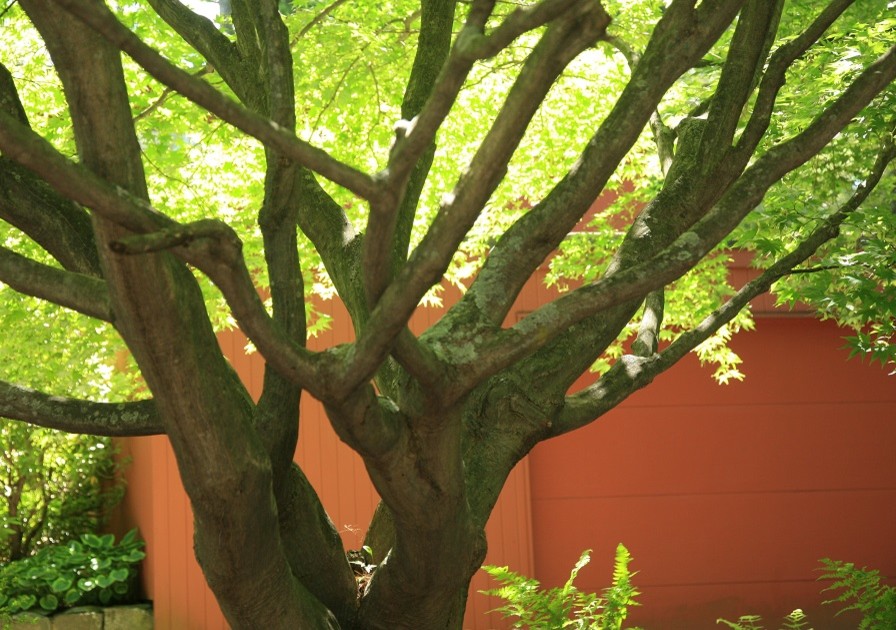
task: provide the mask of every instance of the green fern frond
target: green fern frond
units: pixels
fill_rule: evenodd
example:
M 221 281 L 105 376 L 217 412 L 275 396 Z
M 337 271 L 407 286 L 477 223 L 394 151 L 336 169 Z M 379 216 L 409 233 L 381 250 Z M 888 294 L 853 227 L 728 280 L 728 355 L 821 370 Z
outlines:
M 717 619 L 716 623 L 725 625 L 733 630 L 764 630 L 764 626 L 761 625 L 761 617 L 757 615 L 742 615 L 734 622 L 723 619 Z
M 813 630 L 808 627 L 808 618 L 801 609 L 796 609 L 784 618 L 784 625 L 782 630 Z
M 569 578 L 562 587 L 545 590 L 540 588 L 538 581 L 518 574 L 505 567 L 484 566 L 484 570 L 503 585 L 498 588 L 481 592 L 502 598 L 506 603 L 495 609 L 507 618 L 516 617 L 513 627 L 531 630 L 555 630 L 562 629 L 585 630 L 621 630 L 629 606 L 638 605 L 634 600 L 639 593 L 632 584 L 632 578 L 636 573 L 629 570 L 628 566 L 632 559 L 627 549 L 621 543 L 616 550 L 612 584 L 603 591 L 603 597 L 579 590 L 574 583 L 580 571 L 590 560 L 591 549 L 584 551 L 572 569 Z
M 866 567 L 859 569 L 852 563 L 823 559 L 821 563 L 824 571 L 819 579 L 829 580 L 833 583 L 823 591 L 841 591 L 837 596 L 823 603 L 844 605 L 837 613 L 838 615 L 849 610 L 856 610 L 863 616 L 858 630 L 876 630 L 880 628 L 896 628 L 896 588 L 882 584 L 879 571 L 871 570 Z

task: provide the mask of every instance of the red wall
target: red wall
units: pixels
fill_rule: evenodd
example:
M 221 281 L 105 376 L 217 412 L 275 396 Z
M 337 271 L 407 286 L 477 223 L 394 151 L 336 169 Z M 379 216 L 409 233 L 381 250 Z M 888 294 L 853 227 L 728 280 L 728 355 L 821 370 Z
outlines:
M 579 587 L 597 591 L 609 583 L 615 544 L 624 542 L 632 553 L 643 605 L 631 620 L 654 630 L 716 628 L 715 618 L 757 612 L 773 620 L 799 606 L 810 611 L 817 629 L 836 627 L 815 611 L 821 585 L 815 582 L 817 560 L 825 555 L 875 567 L 892 576 L 896 573 L 896 381 L 878 368 L 847 360 L 837 328 L 807 318 L 760 318 L 756 332 L 741 335 L 733 344 L 743 357 L 747 381 L 719 387 L 691 356 L 591 427 L 541 445 L 513 473 L 488 525 L 489 563 L 507 565 L 552 586 L 562 583 L 583 548 L 595 549 L 592 564 L 580 573 Z M 165 437 L 131 439 L 127 446 L 133 457 L 125 509 L 148 542 L 144 579 L 147 595 L 154 600 L 158 630 L 215 630 L 226 626 L 192 555 L 192 516 Z M 377 500 L 359 458 L 336 438 L 316 401 L 304 396 L 297 457 L 350 549 L 358 547 Z M 254 396 L 260 393 L 262 363 L 258 355 L 243 355 L 244 338 L 238 332 L 222 335 L 221 343 Z M 488 585 L 482 572 L 474 580 L 465 628 L 477 629 L 509 627 L 497 616 L 484 613 L 500 603 L 475 593 Z M 352 340 L 351 329 L 342 308 L 326 302 L 334 311 L 333 327 L 310 344 L 318 348 Z M 555 295 L 538 282 L 527 287 L 510 316 L 511 321 Z M 412 327 L 419 331 L 440 315 L 440 309 L 423 309 Z
M 797 606 L 809 613 L 816 628 L 834 628 L 831 606 L 819 610 L 818 558 L 829 557 L 878 568 L 886 575 L 896 576 L 896 383 L 882 368 L 846 360 L 841 331 L 832 325 L 805 318 L 758 318 L 756 331 L 736 338 L 733 345 L 743 358 L 746 381 L 718 387 L 692 355 L 596 423 L 580 431 L 537 446 L 530 457 L 536 576 L 549 586 L 561 584 L 583 548 L 595 549 L 591 565 L 580 574 L 579 587 L 595 591 L 609 585 L 615 544 L 622 541 L 632 553 L 643 607 L 635 609 L 630 622 L 650 628 L 716 629 L 715 619 L 756 612 L 774 623 Z M 857 627 L 856 617 L 840 617 L 841 627 Z

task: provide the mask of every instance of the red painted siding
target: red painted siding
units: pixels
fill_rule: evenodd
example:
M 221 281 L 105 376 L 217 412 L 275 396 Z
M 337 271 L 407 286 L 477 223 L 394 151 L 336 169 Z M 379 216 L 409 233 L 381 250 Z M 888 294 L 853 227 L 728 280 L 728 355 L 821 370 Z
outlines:
M 550 586 L 563 582 L 582 549 L 595 548 L 592 566 L 580 574 L 580 586 L 594 591 L 609 584 L 614 546 L 622 541 L 633 554 L 644 606 L 635 610 L 631 623 L 656 628 L 716 628 L 715 619 L 754 612 L 774 621 L 798 606 L 811 613 L 816 627 L 833 628 L 829 609 L 819 610 L 818 558 L 830 557 L 876 567 L 892 577 L 896 572 L 896 383 L 882 369 L 847 360 L 837 327 L 805 318 L 759 318 L 756 332 L 740 336 L 733 345 L 743 355 L 746 381 L 718 387 L 691 356 L 596 423 L 578 432 L 537 446 L 531 456 L 533 518 L 536 576 Z M 855 618 L 845 617 L 843 627 L 856 627 Z
M 593 591 L 609 584 L 614 545 L 623 541 L 633 553 L 643 605 L 631 621 L 661 630 L 715 628 L 715 617 L 757 612 L 772 620 L 799 606 L 811 610 L 817 628 L 836 627 L 818 612 L 817 559 L 826 555 L 876 567 L 896 575 L 896 383 L 878 368 L 845 361 L 837 328 L 805 318 L 768 317 L 759 319 L 756 332 L 742 335 L 734 344 L 745 360 L 746 382 L 718 387 L 692 356 L 591 427 L 541 445 L 513 472 L 487 528 L 490 548 L 486 563 L 507 565 L 552 586 L 563 582 L 582 549 L 594 548 L 593 564 L 580 574 L 579 586 Z M 219 630 L 227 627 L 193 557 L 191 515 L 166 438 L 131 439 L 127 447 L 133 456 L 126 510 L 147 541 L 148 556 L 144 573 L 146 592 L 155 602 L 158 630 Z M 335 436 L 318 402 L 306 395 L 302 401 L 300 439 L 296 456 L 350 549 L 358 547 L 377 500 L 360 459 Z M 221 335 L 222 346 L 255 397 L 260 393 L 263 365 L 258 355 L 244 355 L 245 338 L 238 332 Z M 499 603 L 475 593 L 489 586 L 482 571 L 474 579 L 464 628 L 477 629 L 509 627 L 495 615 L 484 614 Z M 321 305 L 334 313 L 333 326 L 309 343 L 315 349 L 352 340 L 351 325 L 340 305 L 329 302 Z M 513 321 L 556 295 L 537 281 L 526 288 L 509 317 Z M 440 309 L 421 309 L 411 326 L 418 332 L 440 317 Z M 764 312 L 772 309 L 768 299 L 754 303 Z M 449 289 L 443 297 L 448 304 L 458 297 Z

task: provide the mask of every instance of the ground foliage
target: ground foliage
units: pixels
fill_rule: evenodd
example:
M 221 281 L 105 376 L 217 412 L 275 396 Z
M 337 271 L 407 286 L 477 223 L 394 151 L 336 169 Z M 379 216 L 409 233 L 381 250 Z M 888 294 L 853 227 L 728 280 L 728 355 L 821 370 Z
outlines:
M 569 579 L 562 586 L 551 589 L 543 589 L 537 580 L 518 574 L 507 567 L 485 566 L 484 570 L 502 586 L 485 592 L 486 594 L 502 598 L 507 602 L 496 609 L 506 618 L 514 619 L 514 628 L 525 628 L 535 630 L 571 629 L 578 630 L 622 630 L 629 608 L 640 604 L 635 600 L 640 593 L 633 585 L 633 579 L 637 573 L 630 570 L 631 556 L 623 544 L 618 544 L 616 551 L 611 585 L 603 590 L 601 596 L 579 590 L 574 583 L 580 570 L 590 562 L 591 550 L 584 551 L 571 571 Z
M 70 434 L 34 426 L 20 421 L 0 419 L 0 487 L 4 488 L 0 503 L 0 564 L 27 557 L 46 545 L 64 543 L 86 533 L 94 533 L 107 522 L 110 510 L 121 500 L 124 488 L 114 447 L 109 438 L 89 435 Z
M 65 543 L 46 546 L 33 556 L 14 561 L 0 567 L 0 620 L 18 613 L 36 611 L 44 615 L 75 606 L 94 606 L 130 603 L 137 599 L 137 574 L 139 563 L 145 557 L 143 541 L 137 539 L 136 530 L 131 530 L 116 543 L 112 534 L 100 536 L 87 533 Z
M 0 219 L 0 294 L 4 331 L 0 415 L 70 431 L 114 435 L 168 434 L 196 514 L 196 553 L 230 624 L 384 627 L 458 626 L 469 579 L 484 555 L 483 527 L 508 472 L 535 443 L 589 424 L 693 350 L 725 381 L 744 376 L 727 340 L 752 325 L 748 302 L 772 286 L 782 304 L 805 303 L 853 329 L 852 352 L 893 367 L 896 230 L 893 129 L 896 21 L 893 1 L 643 0 L 543 0 L 538 3 L 393 1 L 215 2 L 19 0 L 0 8 Z M 338 538 L 299 468 L 291 463 L 297 437 L 298 400 L 303 391 L 321 400 L 336 431 L 362 458 L 384 502 L 370 529 L 372 575 L 361 595 Z M 238 324 L 267 362 L 263 395 L 252 402 L 220 353 L 213 331 Z M 305 339 L 328 322 L 307 296 L 341 297 L 353 318 L 357 342 L 316 353 L 304 349 Z M 502 325 L 525 281 L 542 266 L 566 294 L 510 326 Z M 439 301 L 444 282 L 459 286 L 465 297 L 418 338 L 405 325 L 420 302 Z M 750 252 L 760 275 L 743 288 L 727 284 L 727 264 L 736 250 Z M 592 365 L 604 374 L 594 386 L 569 396 L 568 387 Z

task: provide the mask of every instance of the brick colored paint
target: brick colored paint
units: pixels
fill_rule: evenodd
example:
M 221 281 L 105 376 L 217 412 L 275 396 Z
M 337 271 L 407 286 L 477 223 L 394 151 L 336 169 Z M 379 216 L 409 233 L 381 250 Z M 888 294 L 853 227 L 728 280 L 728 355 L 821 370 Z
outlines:
M 746 381 L 725 386 L 716 386 L 692 355 L 597 422 L 580 431 L 537 446 L 530 457 L 536 576 L 549 586 L 562 583 L 582 549 L 595 548 L 592 564 L 580 574 L 579 586 L 593 591 L 608 585 L 615 545 L 622 541 L 631 551 L 644 606 L 636 610 L 630 622 L 650 628 L 716 628 L 716 617 L 755 613 L 774 621 L 798 606 L 811 613 L 816 628 L 833 628 L 829 609 L 818 610 L 823 585 L 816 582 L 818 558 L 832 557 L 878 568 L 886 575 L 896 575 L 896 384 L 882 369 L 847 360 L 838 328 L 809 318 L 759 318 L 756 331 L 736 339 L 734 345 L 744 359 Z M 855 618 L 845 617 L 843 627 L 856 627 Z

